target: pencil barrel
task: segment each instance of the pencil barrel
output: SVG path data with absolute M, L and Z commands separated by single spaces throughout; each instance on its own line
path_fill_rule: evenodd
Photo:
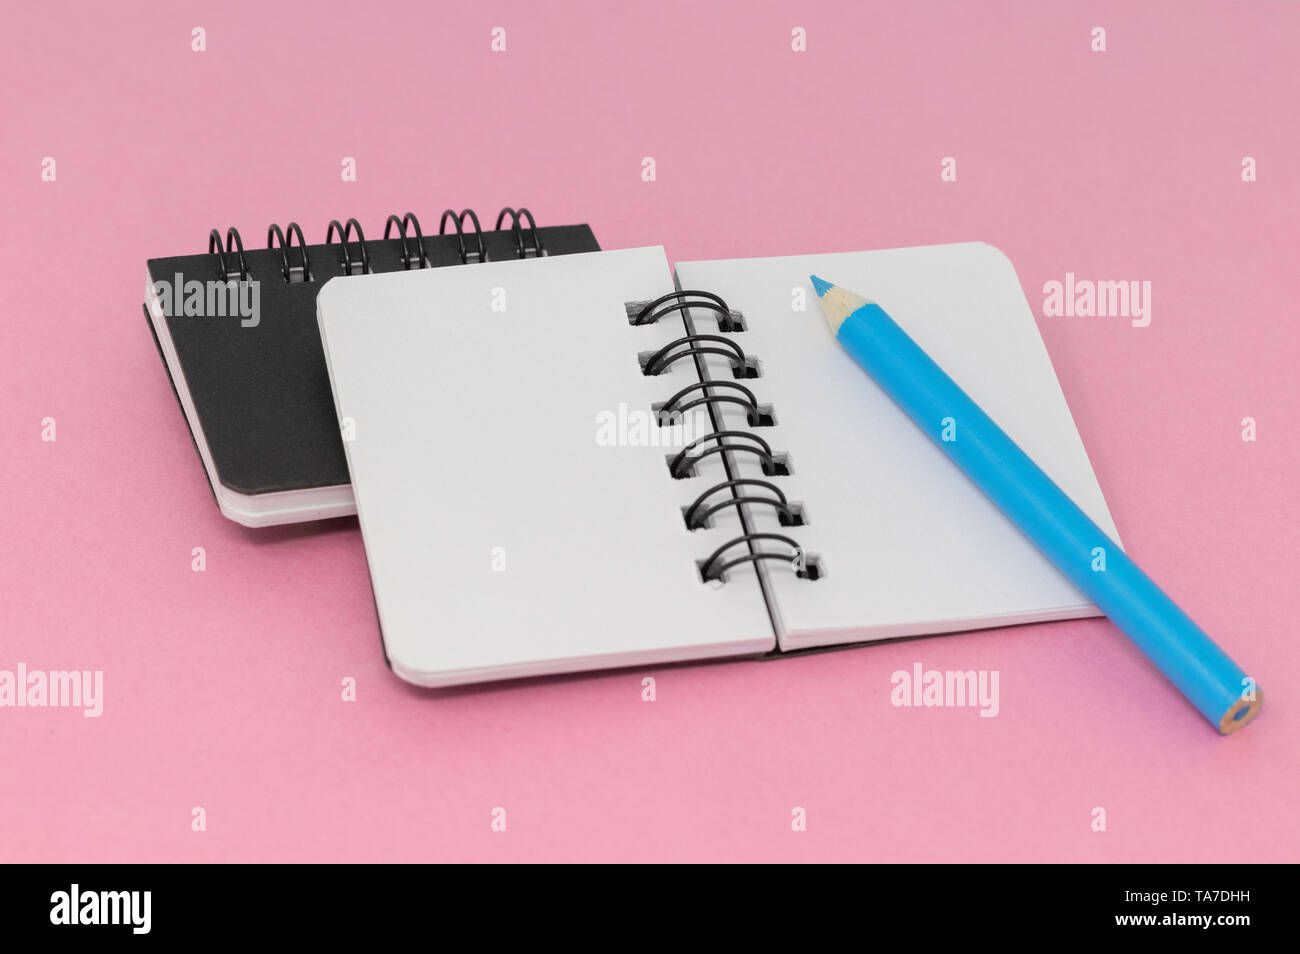
M 1217 729 L 1230 732 L 1252 718 L 1260 705 L 1253 684 L 1240 667 L 1189 617 L 1119 547 L 878 305 L 870 304 L 855 311 L 840 328 L 838 340 L 886 392 L 1073 583 L 1113 621 Z

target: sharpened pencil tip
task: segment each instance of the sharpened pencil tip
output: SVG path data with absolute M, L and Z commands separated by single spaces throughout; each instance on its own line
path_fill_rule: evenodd
M 819 297 L 819 306 L 833 335 L 838 335 L 840 328 L 848 317 L 860 308 L 871 303 L 869 300 L 814 275 L 810 277 Z

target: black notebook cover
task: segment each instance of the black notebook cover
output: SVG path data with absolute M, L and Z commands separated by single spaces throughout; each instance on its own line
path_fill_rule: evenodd
M 311 280 L 304 280 L 299 247 L 254 249 L 216 253 L 149 259 L 148 272 L 153 287 L 181 288 L 160 305 L 184 379 L 172 381 L 174 390 L 187 388 L 208 445 L 219 483 L 246 496 L 347 484 L 349 475 L 317 324 L 315 298 L 323 283 L 345 273 L 345 253 L 353 274 L 360 274 L 363 250 L 371 273 L 418 267 L 421 246 L 429 268 L 456 265 L 481 259 L 497 260 L 535 254 L 538 244 L 548 256 L 601 250 L 589 225 L 571 225 L 429 236 L 368 240 L 361 249 L 354 231 L 345 245 L 334 232 L 333 243 L 306 247 Z M 257 316 L 243 317 L 236 301 L 210 310 L 227 314 L 184 314 L 186 283 L 221 283 L 223 264 L 228 278 L 257 282 Z M 251 291 L 245 290 L 244 304 L 251 300 Z

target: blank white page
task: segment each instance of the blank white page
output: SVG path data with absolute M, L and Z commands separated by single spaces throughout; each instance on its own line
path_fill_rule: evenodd
M 775 645 L 758 578 L 752 570 L 718 588 L 702 582 L 695 562 L 736 532 L 738 520 L 691 533 L 681 513 L 706 476 L 674 481 L 665 460 L 673 448 L 651 444 L 644 425 L 654 404 L 698 377 L 689 360 L 658 377 L 643 377 L 637 356 L 684 335 L 680 318 L 632 328 L 624 302 L 653 299 L 674 289 L 663 250 L 659 247 L 508 261 L 332 279 L 318 295 L 319 321 L 356 499 L 386 654 L 395 673 L 414 684 L 436 686 L 562 672 L 764 652 Z
M 745 317 L 748 328 L 734 338 L 761 361 L 761 378 L 745 382 L 775 411 L 775 426 L 760 431 L 778 450 L 790 454 L 791 475 L 771 479 L 805 507 L 807 524 L 782 531 L 768 513 L 753 512 L 757 529 L 787 533 L 820 560 L 825 577 L 808 582 L 779 563 L 763 563 L 782 650 L 1099 614 L 1095 609 L 832 339 L 808 280 L 811 272 L 875 301 L 1118 543 L 1117 532 L 1012 264 L 999 250 L 982 242 L 864 252 L 677 264 L 680 286 L 716 292 Z M 728 409 L 729 423 L 744 428 L 742 415 Z M 757 472 L 752 462 L 737 460 L 749 476 Z

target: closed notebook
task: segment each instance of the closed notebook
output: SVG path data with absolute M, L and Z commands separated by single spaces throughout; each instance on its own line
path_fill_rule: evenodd
M 675 282 L 661 247 L 335 279 L 317 297 L 320 332 L 356 500 L 386 657 L 399 677 L 428 686 L 704 658 L 781 653 L 834 645 L 1099 614 L 830 339 L 807 278 L 814 271 L 871 294 L 1113 538 L 1115 528 L 1013 268 L 991 245 L 967 243 L 892 250 L 677 264 Z
M 483 231 L 473 210 L 443 213 L 438 235 L 424 236 L 416 216 L 390 216 L 381 239 L 367 239 L 356 220 L 329 223 L 325 244 L 307 246 L 297 224 L 268 229 L 266 248 L 245 248 L 237 229 L 210 236 L 208 253 L 149 260 L 145 314 L 219 508 L 228 519 L 255 527 L 351 515 L 355 505 L 316 326 L 315 295 L 333 276 L 430 269 L 509 258 L 546 257 L 599 249 L 588 225 L 537 227 L 527 209 L 504 209 L 493 230 Z

